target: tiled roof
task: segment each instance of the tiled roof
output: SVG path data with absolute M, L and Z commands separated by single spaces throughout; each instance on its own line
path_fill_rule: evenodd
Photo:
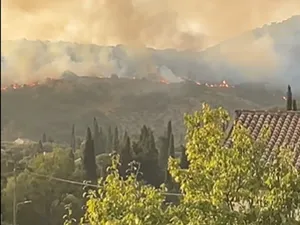
M 268 111 L 264 111 L 236 110 L 236 119 L 235 121 L 241 124 L 250 131 L 252 137 L 256 140 L 261 132 L 263 126 L 268 125 L 271 131 L 271 135 L 268 141 L 267 146 L 263 154 L 262 160 L 266 161 L 266 162 L 270 160 L 274 157 L 276 148 L 282 146 L 289 146 L 292 150 L 296 152 L 293 164 L 300 170 L 300 111 L 280 111 L 276 112 Z M 229 137 L 225 143 L 225 146 L 229 147 L 232 141 Z M 231 130 L 229 136 L 230 138 L 232 129 Z

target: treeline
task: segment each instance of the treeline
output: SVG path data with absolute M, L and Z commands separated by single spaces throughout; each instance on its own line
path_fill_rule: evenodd
M 106 177 L 106 168 L 102 166 L 101 171 L 97 171 L 96 156 L 103 154 L 118 154 L 120 157 L 120 162 L 121 164 L 119 168 L 120 175 L 125 178 L 126 177 L 130 162 L 135 161 L 139 163 L 139 177 L 146 183 L 157 187 L 163 183 L 168 184 L 171 189 L 172 182 L 167 171 L 168 159 L 170 157 L 176 158 L 175 152 L 174 135 L 172 129 L 172 123 L 169 121 L 164 135 L 160 137 L 156 141 L 152 130 L 145 125 L 141 129 L 138 139 L 131 138 L 127 131 L 125 131 L 120 135 L 118 127 L 113 128 L 109 127 L 106 133 L 103 128 L 98 125 L 96 118 L 94 118 L 92 130 L 89 126 L 86 132 L 86 137 L 83 143 L 81 157 L 84 179 L 96 182 L 99 177 Z M 73 157 L 79 149 L 76 145 L 76 140 L 75 125 L 72 126 L 71 139 L 70 145 Z M 182 144 L 177 148 L 180 153 L 182 167 L 186 168 L 188 164 L 184 146 Z

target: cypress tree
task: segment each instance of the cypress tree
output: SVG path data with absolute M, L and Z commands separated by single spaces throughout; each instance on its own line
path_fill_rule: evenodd
M 120 163 L 121 163 L 119 171 L 120 171 L 120 175 L 124 178 L 126 177 L 126 170 L 128 169 L 128 165 L 132 160 L 131 149 L 130 138 L 127 136 L 124 144 L 120 150 Z
M 85 174 L 85 179 L 90 181 L 95 182 L 97 181 L 96 164 L 94 148 L 94 143 L 92 137 L 91 131 L 89 127 L 87 129 L 85 144 L 85 147 L 83 153 L 83 166 Z
M 187 158 L 186 149 L 182 144 L 181 146 L 181 154 L 180 165 L 182 169 L 188 169 L 189 165 L 189 162 Z
M 169 142 L 169 147 L 168 145 L 169 150 L 168 148 L 169 157 L 175 158 L 175 153 L 174 140 L 174 136 L 175 135 L 171 134 Z
M 297 111 L 297 103 L 295 99 L 293 101 L 293 111 Z
M 168 123 L 167 128 L 167 135 L 168 142 L 169 144 L 170 140 L 172 133 L 172 126 L 171 119 Z
M 165 184 L 169 191 L 170 190 L 174 187 L 172 180 L 172 178 L 168 170 L 168 165 L 166 165 L 165 176 Z M 172 134 L 171 133 L 168 152 L 169 153 L 169 157 L 175 158 L 175 154 L 174 139 L 174 135 Z
M 293 101 L 292 98 L 292 94 L 291 87 L 292 86 L 288 85 L 287 98 L 287 108 L 285 108 L 289 111 L 292 110 Z
M 73 171 L 75 170 L 75 158 L 74 153 L 72 149 L 70 149 L 69 152 L 69 157 L 71 161 L 72 172 Z
M 161 136 L 163 137 L 159 137 L 159 141 L 160 145 L 159 150 L 159 160 L 158 158 L 160 168 L 164 171 L 165 171 L 167 165 L 169 153 L 168 155 L 168 141 L 167 137 Z
M 105 153 L 106 151 L 106 138 L 102 128 L 101 126 L 99 129 L 99 142 L 100 154 Z
M 42 143 L 46 143 L 47 141 L 46 133 L 44 132 L 42 136 Z
M 128 134 L 126 130 L 125 130 L 122 143 L 125 145 L 128 137 Z
M 113 138 L 113 150 L 117 152 L 119 151 L 119 140 L 118 127 L 115 127 Z
M 107 136 L 106 152 L 109 153 L 113 152 L 112 151 L 113 145 L 113 136 L 111 128 L 111 126 L 109 126 Z
M 75 126 L 73 123 L 72 127 L 71 136 L 71 141 L 70 145 L 73 153 L 75 153 L 76 147 L 76 143 L 75 130 Z
M 38 152 L 39 153 L 43 153 L 44 150 L 43 145 L 41 140 L 39 140 L 38 145 L 37 153 Z
M 94 145 L 95 155 L 101 154 L 100 153 L 100 141 L 99 128 L 96 118 L 94 118 L 93 127 L 94 125 Z

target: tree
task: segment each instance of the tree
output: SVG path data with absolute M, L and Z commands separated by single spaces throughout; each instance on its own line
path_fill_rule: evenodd
M 292 163 L 295 153 L 287 149 L 277 149 L 274 160 L 267 163 L 261 161 L 269 130 L 264 128 L 259 136 L 259 140 L 254 141 L 248 130 L 238 125 L 233 129 L 233 145 L 228 147 L 223 144 L 227 134 L 223 131 L 223 125 L 229 121 L 228 113 L 221 108 L 212 109 L 204 103 L 202 111 L 197 112 L 193 115 L 186 115 L 185 120 L 187 131 L 187 142 L 186 146 L 187 156 L 190 166 L 186 169 L 181 169 L 179 160 L 171 158 L 169 160 L 169 168 L 172 178 L 179 184 L 182 196 L 178 205 L 164 204 L 163 188 L 155 189 L 150 186 L 144 185 L 137 180 L 137 172 L 132 172 L 128 179 L 122 179 L 118 173 L 119 157 L 114 155 L 109 173 L 105 180 L 101 180 L 98 192 L 101 197 L 97 197 L 91 191 L 86 205 L 87 209 L 85 216 L 86 222 L 92 225 L 101 224 L 148 224 L 177 225 L 182 224 L 237 225 L 263 225 L 267 224 L 282 225 L 295 225 L 300 223 L 299 211 L 300 205 L 300 177 L 299 173 Z
M 74 155 L 75 152 L 76 150 L 76 143 L 75 130 L 75 126 L 73 123 L 72 127 L 71 136 L 71 140 L 70 145 Z
M 206 224 L 249 224 L 253 225 L 264 224 L 299 224 L 299 219 L 300 197 L 300 178 L 299 173 L 293 165 L 293 151 L 279 148 L 274 160 L 268 163 L 261 161 L 268 138 L 268 129 L 264 128 L 258 141 L 253 140 L 248 130 L 238 125 L 233 130 L 233 145 L 227 148 L 223 145 L 226 134 L 223 130 L 223 124 L 229 120 L 228 114 L 222 109 L 212 109 L 207 105 L 203 105 L 203 110 L 192 115 L 186 115 L 185 120 L 187 131 L 187 154 L 190 165 L 187 170 L 181 170 L 179 160 L 170 159 L 169 169 L 172 176 L 180 185 L 180 189 L 183 194 L 182 200 L 179 206 L 182 212 L 177 215 L 180 219 L 181 224 L 193 224 L 199 220 Z
M 62 179 L 72 179 L 72 167 L 73 161 L 69 158 L 68 151 L 56 148 L 53 152 L 48 153 L 44 155 L 40 154 L 36 157 L 31 159 L 27 165 L 30 170 L 24 168 L 20 172 L 18 170 L 16 192 L 17 202 L 22 202 L 24 199 L 31 200 L 31 204 L 21 205 L 18 207 L 17 224 L 23 225 L 42 224 L 60 225 L 63 221 L 62 220 L 64 205 L 68 203 L 72 202 L 74 211 L 80 216 L 82 202 L 75 196 L 72 201 L 69 199 L 68 195 L 80 196 L 81 187 L 76 186 L 35 175 L 36 174 L 58 177 Z M 8 222 L 12 221 L 12 204 L 14 185 L 14 181 L 13 177 L 10 177 L 6 186 L 1 192 L 3 196 L 1 200 L 5 208 L 5 220 Z
M 143 180 L 149 184 L 153 185 L 158 187 L 161 183 L 163 179 L 161 177 L 161 171 L 159 167 L 158 160 L 158 150 L 157 150 L 155 142 L 153 133 L 150 128 L 148 128 L 144 125 L 141 130 L 140 136 L 138 141 L 137 143 L 133 143 L 132 147 L 134 154 L 134 160 L 135 160 L 140 163 L 140 168 Z
M 42 136 L 42 143 L 48 142 L 47 141 L 47 139 L 45 131 Z
M 102 154 L 106 152 L 106 137 L 102 129 L 102 127 L 100 127 L 99 130 L 99 154 Z
M 169 140 L 168 152 L 170 157 L 175 158 L 175 153 L 174 140 L 174 136 L 172 133 Z
M 94 143 L 92 137 L 91 131 L 89 127 L 88 126 L 86 136 L 85 145 L 83 153 L 83 166 L 85 173 L 85 179 L 93 182 L 97 181 L 96 163 L 94 149 Z
M 292 86 L 288 85 L 287 98 L 287 109 L 288 111 L 292 110 L 293 100 L 292 94 L 291 87 Z
M 170 140 L 172 133 L 172 126 L 171 119 L 168 123 L 167 128 L 167 137 L 169 143 L 170 141 Z
M 180 167 L 183 169 L 188 169 L 189 165 L 189 163 L 186 152 L 186 148 L 182 145 L 181 146 L 181 152 Z
M 163 172 L 164 171 L 165 171 L 167 167 L 169 154 L 168 153 L 168 143 L 169 145 L 167 137 L 163 136 L 162 136 L 160 137 L 159 138 L 159 145 L 160 143 L 159 152 L 159 165 Z
M 37 152 L 39 153 L 43 153 L 44 152 L 44 148 L 41 140 L 39 140 L 38 145 Z
M 118 127 L 115 127 L 113 138 L 113 150 L 117 152 L 119 151 L 119 140 Z
M 106 149 L 107 153 L 111 153 L 112 152 L 113 144 L 113 136 L 111 128 L 111 126 L 109 126 L 107 136 L 107 142 Z
M 101 153 L 100 144 L 100 135 L 99 128 L 96 118 L 94 118 L 94 124 L 93 122 L 94 130 L 94 143 L 95 155 L 97 155 Z
M 89 193 L 88 200 L 86 204 L 87 210 L 84 218 L 84 222 L 93 225 L 103 224 L 128 225 L 134 224 L 141 225 L 163 224 L 167 224 L 172 220 L 168 216 L 168 212 L 163 209 L 164 197 L 160 188 L 157 190 L 150 186 L 146 186 L 137 180 L 137 168 L 132 168 L 128 178 L 124 179 L 118 174 L 119 156 L 115 155 L 112 160 L 112 165 L 108 171 L 110 171 L 104 182 L 103 180 L 98 191 L 99 195 L 104 197 L 98 198 L 91 192 Z
M 174 136 L 172 133 L 169 140 L 169 143 L 168 148 L 169 146 L 168 153 L 169 157 L 173 158 L 174 160 L 175 156 L 175 152 L 174 141 Z M 173 185 L 172 178 L 167 168 L 165 171 L 165 184 L 168 188 L 170 191 L 173 187 Z
M 128 164 L 133 160 L 131 152 L 131 148 L 130 139 L 127 135 L 125 142 L 121 148 L 120 153 L 120 164 L 121 162 L 120 169 L 120 174 L 124 179 L 126 176 L 126 171 L 128 168 Z
M 297 103 L 295 99 L 293 101 L 293 111 L 297 111 Z

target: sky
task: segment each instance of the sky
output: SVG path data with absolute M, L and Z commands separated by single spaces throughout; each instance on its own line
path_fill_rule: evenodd
M 294 0 L 167 0 L 50 0 L 1 0 L 1 11 L 2 23 L 1 30 L 2 40 L 11 40 L 24 38 L 34 40 L 66 41 L 71 42 L 105 45 L 112 45 L 123 44 L 138 48 L 144 46 L 160 49 L 171 48 L 200 50 L 251 29 L 273 22 L 284 20 L 294 15 L 300 14 L 300 0 Z

